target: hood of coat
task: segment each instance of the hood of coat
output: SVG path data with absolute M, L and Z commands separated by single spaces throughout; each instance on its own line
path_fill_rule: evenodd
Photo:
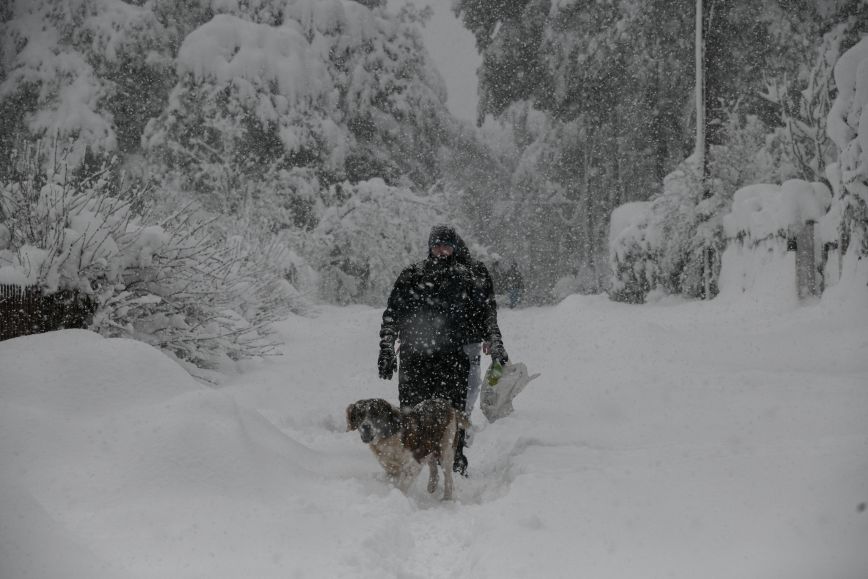
M 453 249 L 453 254 L 447 261 L 453 260 L 459 248 L 459 242 L 460 238 L 453 227 L 445 224 L 440 224 L 432 227 L 429 237 L 428 244 L 428 258 L 434 258 L 432 248 L 436 245 L 450 245 Z
M 469 261 L 470 255 L 469 250 L 464 240 L 456 232 L 456 238 L 455 257 L 456 261 L 465 265 L 469 265 Z

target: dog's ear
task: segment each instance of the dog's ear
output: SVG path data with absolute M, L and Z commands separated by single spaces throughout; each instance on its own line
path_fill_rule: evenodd
M 357 429 L 361 418 L 360 413 L 357 407 L 357 403 L 353 403 L 347 407 L 346 412 L 347 432 L 352 431 Z
M 402 411 L 389 404 L 389 411 L 384 433 L 387 438 L 399 433 L 402 430 L 403 424 L 402 416 L 403 417 Z

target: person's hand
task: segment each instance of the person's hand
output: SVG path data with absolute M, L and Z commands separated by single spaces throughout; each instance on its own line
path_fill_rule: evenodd
M 491 347 L 491 343 L 486 341 L 487 342 L 483 342 L 482 346 L 482 350 L 484 355 L 488 355 L 490 352 Z
M 379 376 L 381 379 L 390 380 L 397 369 L 397 357 L 393 347 L 385 345 L 380 348 L 378 360 L 378 366 Z
M 503 345 L 501 341 L 491 342 L 490 349 L 490 354 L 493 361 L 497 362 L 502 365 L 506 365 L 508 361 L 508 356 Z

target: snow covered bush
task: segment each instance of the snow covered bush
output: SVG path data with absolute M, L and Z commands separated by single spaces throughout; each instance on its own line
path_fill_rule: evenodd
M 703 185 L 693 155 L 664 178 L 663 191 L 654 197 L 643 210 L 644 217 L 629 227 L 618 221 L 618 208 L 610 220 L 609 260 L 612 271 L 611 297 L 618 301 L 642 302 L 647 293 L 654 290 L 691 297 L 714 297 L 717 293 L 722 254 L 727 243 L 721 219 L 730 210 L 733 192 L 747 184 L 778 179 L 785 163 L 780 144 L 769 138 L 770 130 L 756 115 L 744 115 L 737 104 L 727 110 L 722 126 L 723 144 L 711 146 L 708 152 L 708 177 Z M 627 204 L 626 214 L 632 214 L 631 204 Z
M 721 206 L 727 202 L 719 180 L 709 182 L 712 195 L 705 197 L 695 165 L 695 157 L 691 157 L 664 179 L 663 192 L 645 204 L 628 204 L 624 209 L 616 208 L 610 221 L 609 253 L 612 276 L 610 298 L 640 304 L 649 291 L 657 289 L 667 293 L 696 297 L 717 294 L 716 279 L 719 268 L 719 255 L 723 248 L 723 237 L 720 222 Z
M 797 297 L 795 253 L 789 250 L 790 240 L 809 223 L 816 223 L 827 213 L 831 200 L 831 193 L 825 184 L 795 179 L 786 181 L 782 185 L 757 184 L 744 187 L 735 192 L 731 212 L 723 217 L 723 224 L 728 242 L 722 257 L 722 268 L 720 276 L 721 295 L 732 299 L 748 291 L 757 299 L 764 297 L 781 304 L 795 303 Z
M 268 266 L 275 252 L 262 251 L 262 245 L 252 245 L 242 236 L 220 237 L 201 214 L 184 206 L 158 220 L 149 208 L 149 188 L 123 182 L 117 171 L 107 167 L 92 175 L 80 177 L 65 171 L 43 171 L 45 164 L 39 155 L 29 155 L 15 178 L 0 183 L 0 239 L 0 282 L 40 287 L 45 294 L 71 288 L 93 296 L 98 305 L 91 328 L 105 335 L 134 337 L 160 347 L 188 365 L 215 369 L 226 361 L 275 353 L 279 343 L 269 323 L 287 314 L 300 300 L 289 283 Z
M 346 183 L 331 190 L 341 201 L 327 209 L 316 227 L 305 238 L 302 251 L 310 264 L 320 274 L 319 297 L 326 301 L 339 304 L 354 303 L 383 304 L 401 269 L 413 262 L 423 259 L 427 252 L 427 237 L 432 225 L 443 221 L 445 202 L 436 195 L 421 197 L 404 188 L 387 186 L 382 180 L 375 179 L 353 185 Z
M 79 180 L 71 175 L 41 171 L 42 156 L 38 150 L 25 151 L 19 161 L 19 171 L 0 183 L 0 222 L 3 226 L 5 240 L 0 266 L 4 283 L 40 286 L 47 294 L 66 288 L 92 293 L 92 282 L 98 284 L 119 275 L 119 263 L 115 260 L 120 253 L 119 233 L 125 231 L 132 217 L 131 208 L 144 191 L 111 181 L 107 171 Z
M 613 273 L 609 294 L 612 300 L 630 303 L 643 303 L 650 290 L 658 285 L 659 270 L 657 264 L 661 241 L 655 235 L 655 230 L 649 228 L 651 217 L 651 202 L 634 202 L 619 206 L 613 211 L 610 221 L 610 267 Z

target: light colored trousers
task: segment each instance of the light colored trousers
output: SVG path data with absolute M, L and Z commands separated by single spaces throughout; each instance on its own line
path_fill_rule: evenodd
M 465 344 L 463 348 L 470 361 L 470 367 L 468 377 L 468 385 L 465 412 L 469 417 L 472 412 L 473 408 L 479 396 L 482 381 L 481 368 L 481 363 L 482 343 Z

